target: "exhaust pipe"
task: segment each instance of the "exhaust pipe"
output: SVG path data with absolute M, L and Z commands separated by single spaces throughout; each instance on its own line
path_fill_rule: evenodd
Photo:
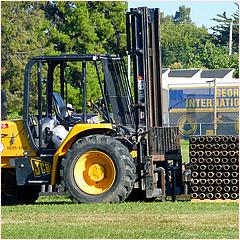
M 214 183 L 214 179 L 207 179 L 207 183 L 210 185 L 213 185 Z
M 224 174 L 221 172 L 216 172 L 216 174 L 215 174 L 217 178 L 222 178 L 220 177 Z
M 222 191 L 222 187 L 221 186 L 217 186 L 216 189 L 217 192 L 221 192 Z
M 220 199 L 221 198 L 221 194 L 219 193 L 215 193 L 215 197 L 216 199 Z
M 238 194 L 236 193 L 232 193 L 231 195 L 231 199 L 235 199 L 234 200 L 238 198 Z
M 208 172 L 208 177 L 211 178 L 215 175 L 214 174 L 213 172 Z
M 206 179 L 200 179 L 199 181 L 201 185 L 205 185 L 207 181 Z

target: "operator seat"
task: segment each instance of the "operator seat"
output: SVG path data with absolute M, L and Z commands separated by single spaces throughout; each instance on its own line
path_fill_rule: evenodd
M 68 126 L 72 126 L 73 125 L 81 122 L 81 119 L 77 118 L 73 118 L 75 117 L 69 115 L 67 109 L 67 107 L 62 97 L 59 93 L 55 92 L 52 92 L 53 100 L 55 108 L 57 120 L 61 123 L 60 124 Z

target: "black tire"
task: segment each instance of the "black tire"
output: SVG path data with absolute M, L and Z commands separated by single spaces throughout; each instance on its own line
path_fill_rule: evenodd
M 2 169 L 1 175 L 2 177 L 1 182 L 2 180 L 1 187 L 1 204 L 2 206 L 7 205 L 28 204 L 34 204 L 37 199 L 38 199 L 40 190 L 40 186 L 19 186 L 16 184 L 15 169 Z
M 119 141 L 109 136 L 101 135 L 91 135 L 79 140 L 73 144 L 72 148 L 68 150 L 68 152 L 65 157 L 62 161 L 60 174 L 62 179 L 61 183 L 65 190 L 68 196 L 76 203 L 92 203 L 103 202 L 105 203 L 122 202 L 126 199 L 132 190 L 135 180 L 135 176 L 136 170 L 135 165 L 131 156 L 127 148 Z M 82 190 L 74 176 L 77 164 L 80 160 L 80 158 L 86 154 L 93 152 L 91 151 L 96 151 L 100 153 L 105 154 L 110 158 L 114 166 L 115 176 L 111 186 L 104 192 L 97 194 L 92 194 Z

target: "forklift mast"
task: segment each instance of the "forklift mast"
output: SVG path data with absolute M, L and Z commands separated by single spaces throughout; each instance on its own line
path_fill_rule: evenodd
M 161 60 L 160 37 L 160 9 L 149 9 L 146 7 L 131 8 L 126 17 L 127 39 L 127 49 L 132 61 L 134 86 L 134 113 L 136 125 L 136 131 L 140 140 L 138 144 L 138 156 L 139 161 L 138 166 L 143 166 L 138 176 L 140 189 L 145 191 L 147 198 L 156 197 L 167 194 L 172 194 L 174 200 L 182 190 L 182 161 L 179 135 L 177 127 L 166 127 L 163 121 L 163 100 L 162 77 Z

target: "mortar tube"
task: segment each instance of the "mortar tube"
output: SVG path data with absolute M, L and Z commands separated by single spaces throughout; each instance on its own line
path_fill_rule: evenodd
M 194 157 L 198 154 L 194 151 L 190 151 L 189 153 L 190 157 Z
M 224 174 L 221 172 L 216 172 L 215 174 L 217 178 L 222 178 L 220 177 Z
M 229 140 L 231 141 L 229 142 L 234 142 L 238 141 L 238 138 L 235 136 L 230 136 Z
M 218 144 L 214 144 L 213 149 L 217 150 L 221 148 L 220 147 L 221 145 L 217 143 Z
M 215 182 L 217 185 L 221 185 L 222 183 L 222 179 L 216 179 Z
M 222 195 L 224 199 L 228 199 L 230 196 L 230 194 L 229 193 L 225 193 Z
M 207 179 L 207 183 L 210 185 L 213 185 L 214 183 L 214 179 Z
M 207 189 L 208 192 L 213 192 L 214 191 L 214 187 L 212 186 L 208 186 Z
M 214 174 L 213 172 L 208 172 L 208 177 L 211 178 L 215 175 Z
M 238 186 L 232 186 L 231 190 L 234 192 L 238 192 L 239 189 Z
M 194 178 L 198 176 L 198 172 L 192 172 L 192 177 L 194 177 Z
M 206 173 L 204 172 L 200 172 L 200 174 L 199 174 L 201 178 L 202 178 L 206 177 Z
M 197 192 L 199 189 L 199 187 L 197 186 L 192 186 L 191 188 L 192 192 Z
M 232 172 L 232 174 L 231 174 L 234 179 L 236 177 L 240 174 L 238 172 Z
M 216 199 L 220 199 L 221 198 L 221 194 L 218 192 L 219 193 L 215 193 L 215 197 Z
M 206 139 L 207 142 L 212 142 L 213 141 L 213 137 L 209 136 L 207 136 Z
M 191 165 L 191 169 L 194 171 L 198 170 L 199 166 L 195 164 L 192 166 Z
M 222 156 L 224 157 L 228 155 L 228 151 L 224 150 L 223 152 L 222 150 Z
M 221 144 L 221 148 L 225 150 L 229 147 L 228 146 L 225 142 L 224 144 Z
M 199 144 L 198 147 L 198 149 L 202 150 L 202 148 L 203 150 L 205 146 L 204 145 L 204 144 Z
M 205 141 L 205 137 L 201 136 L 198 138 L 198 139 L 200 143 L 206 142 Z
M 227 136 L 223 136 L 222 139 L 223 142 L 228 142 L 229 141 L 229 137 Z
M 206 156 L 210 157 L 212 154 L 212 152 L 211 151 L 207 151 L 205 152 Z
M 200 164 L 204 163 L 205 159 L 203 158 L 199 158 L 198 161 Z
M 232 170 L 235 171 L 239 169 L 239 166 L 236 164 L 235 164 L 231 166 Z
M 230 195 L 231 199 L 235 199 L 234 200 L 238 198 L 238 194 L 237 193 L 233 193 Z
M 209 164 L 207 168 L 208 168 L 209 171 L 212 171 L 214 169 L 214 165 L 213 164 Z
M 207 193 L 206 195 L 208 199 L 213 199 L 214 198 L 214 194 L 212 193 Z
M 192 179 L 192 184 L 197 185 L 199 183 L 199 179 Z
M 206 144 L 206 149 L 210 150 L 211 148 L 212 150 L 213 145 L 211 144 Z
M 204 155 L 204 151 L 199 151 L 198 154 L 199 157 L 202 157 Z
M 220 156 L 221 152 L 219 151 L 215 151 L 214 150 L 213 155 L 217 157 Z
M 216 165 L 215 167 L 216 171 L 220 171 L 222 169 L 222 165 Z
M 190 138 L 190 142 L 193 143 L 195 143 L 197 141 L 197 137 L 194 137 L 194 136 Z
M 225 164 L 228 162 L 228 158 L 222 158 L 222 163 Z
M 205 165 L 200 165 L 200 170 L 203 171 L 208 167 Z
M 230 162 L 233 164 L 237 163 L 237 158 L 234 157 L 230 159 Z
M 232 157 L 235 156 L 236 152 L 234 151 L 229 151 L 229 155 Z
M 201 185 L 205 185 L 207 181 L 206 179 L 200 179 L 199 181 Z
M 206 194 L 204 193 L 200 193 L 199 196 L 200 199 L 204 199 L 206 196 Z
M 189 145 L 191 150 L 193 150 L 197 148 L 197 145 L 195 144 L 191 144 Z
M 229 148 L 233 150 L 237 147 L 237 145 L 233 143 L 229 145 Z
M 217 136 L 214 138 L 215 142 L 220 142 L 221 141 L 221 137 Z
M 237 179 L 232 179 L 230 180 L 232 185 L 236 185 L 237 184 L 239 180 Z
M 225 192 L 229 192 L 231 189 L 229 186 L 225 186 L 224 189 Z
M 195 198 L 193 199 L 198 198 L 198 194 L 196 193 L 192 193 L 191 196 L 191 198 Z
M 220 186 L 218 186 L 215 188 L 217 192 L 221 192 L 222 191 L 222 187 Z
M 223 174 L 225 178 L 229 178 L 230 176 L 230 172 L 224 172 Z
M 207 158 L 206 161 L 206 163 L 210 164 L 211 162 L 212 164 L 213 159 L 211 158 Z
M 201 186 L 200 189 L 201 192 L 205 192 L 207 188 L 205 186 Z
M 190 162 L 194 164 L 195 163 L 197 163 L 198 159 L 196 158 L 192 158 L 191 157 Z
M 221 159 L 219 158 L 214 158 L 214 162 L 215 164 L 219 164 L 221 161 Z
M 223 184 L 227 185 L 230 184 L 230 180 L 228 179 L 224 179 L 222 180 Z
M 224 165 L 222 165 L 224 171 L 228 171 L 230 168 L 230 166 L 226 164 Z

